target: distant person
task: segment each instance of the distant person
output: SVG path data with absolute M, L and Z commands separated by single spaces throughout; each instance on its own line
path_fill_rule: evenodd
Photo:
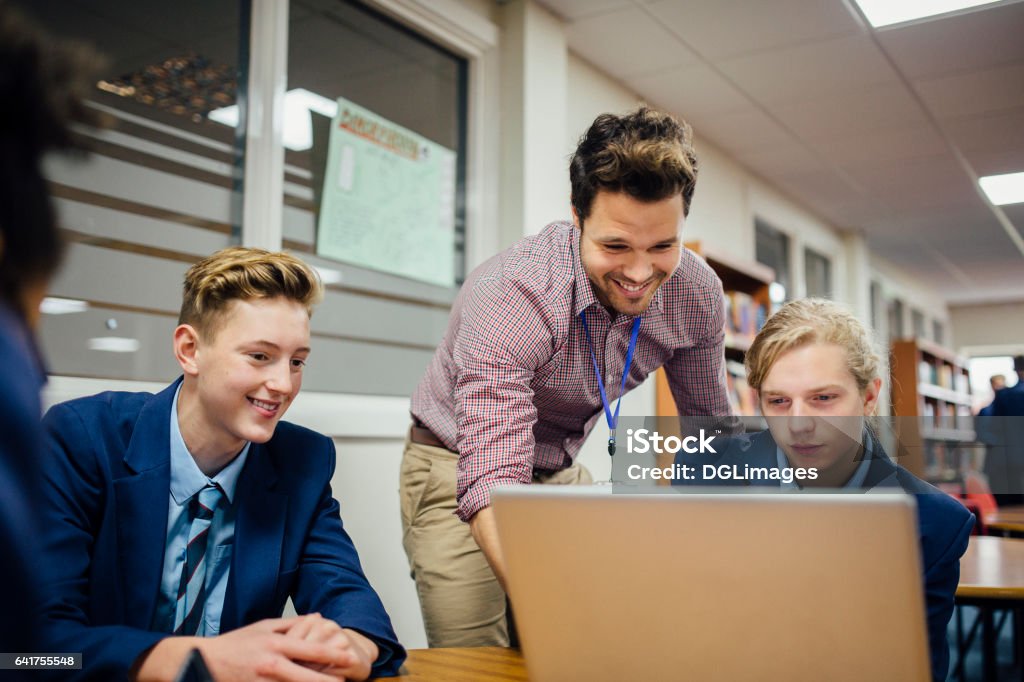
M 83 669 L 62 679 L 105 680 L 171 680 L 193 648 L 200 650 L 217 682 L 265 679 L 300 682 L 355 680 L 396 673 L 405 656 L 382 604 L 363 573 L 354 545 L 345 531 L 329 485 L 336 466 L 332 439 L 281 420 L 298 394 L 310 351 L 309 319 L 322 287 L 313 269 L 291 255 L 230 247 L 196 263 L 186 272 L 179 324 L 173 334 L 173 350 L 184 375 L 158 394 L 109 392 L 56 405 L 43 418 L 47 437 L 42 495 L 42 551 L 52 570 L 43 607 L 51 652 L 83 652 Z M 288 597 L 302 617 L 281 618 Z
M 40 425 L 40 390 L 46 380 L 44 363 L 35 335 L 39 323 L 41 302 L 61 259 L 62 249 L 53 206 L 40 162 L 48 150 L 69 150 L 75 147 L 70 128 L 73 118 L 96 124 L 82 104 L 81 95 L 90 87 L 90 73 L 95 57 L 86 50 L 53 42 L 24 21 L 5 2 L 0 2 L 0 219 L 0 545 L 3 549 L 0 578 L 4 594 L 0 617 L 0 653 L 39 652 L 32 599 L 40 594 L 37 578 L 47 564 L 38 560 L 37 531 L 38 460 L 42 452 L 42 433 Z M 3 675 L 19 675 L 14 670 Z
M 1017 383 L 998 392 L 992 404 L 993 427 L 997 434 L 999 444 L 1003 449 L 1002 455 L 1005 459 L 1003 479 L 990 477 L 990 484 L 1000 506 L 1024 504 L 1024 354 L 1013 357 L 1013 369 L 1017 376 Z
M 1002 374 L 997 374 L 990 377 L 990 385 L 993 395 L 993 401 L 978 411 L 978 416 L 986 417 L 993 416 L 995 407 L 995 396 L 1006 387 L 1006 377 Z
M 993 403 L 993 415 L 1005 417 L 1024 417 L 1024 354 L 1013 357 L 1013 368 L 1017 378 L 1017 383 L 1013 386 L 998 392 Z
M 1007 469 L 1006 450 L 1000 443 L 1001 428 L 999 428 L 998 420 L 994 419 L 995 397 L 1001 391 L 1005 389 L 1006 383 L 1006 377 L 1002 373 L 990 376 L 990 386 L 993 393 L 993 401 L 979 410 L 974 420 L 975 433 L 977 442 L 985 446 L 985 454 L 982 470 L 990 487 L 994 486 L 998 490 L 1007 479 L 1008 474 Z M 999 492 L 995 492 L 997 503 L 1007 503 L 1009 499 Z
M 933 679 L 945 681 L 949 658 L 946 630 L 953 612 L 955 592 L 959 579 L 959 559 L 966 550 L 974 518 L 960 502 L 917 478 L 890 459 L 869 424 L 882 389 L 881 358 L 864 326 L 853 314 L 835 302 L 821 299 L 806 299 L 789 302 L 769 318 L 753 342 L 745 358 L 748 384 L 754 389 L 769 430 L 732 439 L 713 461 L 717 465 L 731 465 L 791 472 L 793 478 L 787 482 L 783 477 L 746 481 L 747 485 L 783 487 L 794 491 L 817 488 L 863 490 L 901 489 L 915 496 L 922 561 L 922 576 Z M 731 485 L 728 481 L 698 478 L 694 484 Z M 691 465 L 705 454 L 678 458 Z

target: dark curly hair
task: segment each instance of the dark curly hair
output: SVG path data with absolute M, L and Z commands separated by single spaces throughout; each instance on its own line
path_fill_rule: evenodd
M 581 223 L 588 217 L 597 191 L 624 192 L 638 200 L 648 202 L 657 201 L 682 193 L 684 205 L 684 215 L 688 215 L 697 177 L 697 158 L 692 145 L 692 130 L 687 124 L 667 115 L 644 106 L 623 116 L 606 113 L 597 117 L 580 141 L 570 163 L 570 177 L 573 207 Z
M 48 281 L 60 264 L 63 249 L 46 180 L 42 174 L 41 161 L 46 151 L 75 149 L 81 147 L 71 135 L 70 122 L 75 119 L 97 126 L 106 121 L 82 103 L 91 85 L 90 74 L 101 65 L 99 57 L 83 45 L 55 43 L 4 2 L 0 0 L 0 103 L 0 206 L 0 298 L 24 314 L 21 297 L 24 288 Z

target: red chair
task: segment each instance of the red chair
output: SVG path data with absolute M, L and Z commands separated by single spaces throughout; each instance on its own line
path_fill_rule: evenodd
M 976 516 L 978 533 L 982 535 L 988 535 L 987 523 L 998 510 L 998 505 L 994 496 L 991 491 L 986 477 L 981 473 L 974 471 L 968 471 L 964 478 L 965 498 L 963 502 Z

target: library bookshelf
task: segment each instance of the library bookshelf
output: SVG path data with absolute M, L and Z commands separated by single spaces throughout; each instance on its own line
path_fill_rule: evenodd
M 891 400 L 896 432 L 899 442 L 899 462 L 916 475 L 932 482 L 950 482 L 959 479 L 962 456 L 970 452 L 975 439 L 971 409 L 972 401 L 968 369 L 965 360 L 952 352 L 926 340 L 909 338 L 892 341 L 891 349 Z

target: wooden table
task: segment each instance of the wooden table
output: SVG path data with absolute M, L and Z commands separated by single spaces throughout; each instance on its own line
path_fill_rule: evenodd
M 1018 506 L 1011 507 L 1000 507 L 996 513 L 988 515 L 985 519 L 986 525 L 990 530 L 1005 534 L 1024 534 L 1024 507 Z
M 996 648 L 993 609 L 1010 609 L 1017 612 L 1017 649 L 1023 654 L 1020 611 L 1024 608 L 1024 539 L 1015 539 L 986 536 L 972 536 L 966 552 L 960 562 L 960 580 L 956 593 L 956 604 L 976 606 L 980 609 L 983 647 L 983 671 L 985 680 L 995 680 L 997 676 Z M 960 658 L 957 667 L 957 673 L 962 668 L 963 646 L 958 646 Z M 958 620 L 958 633 L 962 631 L 961 621 Z
M 411 682 L 505 682 L 524 681 L 528 680 L 523 658 L 519 650 L 497 647 L 481 647 L 477 648 L 447 648 L 410 650 L 408 658 L 397 678 L 378 678 L 385 679 L 407 680 Z
M 1024 540 L 984 536 L 971 537 L 967 551 L 961 561 L 961 575 L 956 594 L 957 603 L 981 607 L 984 662 L 986 679 L 996 679 L 995 637 L 992 608 L 1024 608 Z M 522 655 L 518 650 L 496 647 L 450 648 L 409 650 L 409 656 L 398 677 L 389 679 L 406 680 L 410 682 L 509 682 L 528 680 Z

